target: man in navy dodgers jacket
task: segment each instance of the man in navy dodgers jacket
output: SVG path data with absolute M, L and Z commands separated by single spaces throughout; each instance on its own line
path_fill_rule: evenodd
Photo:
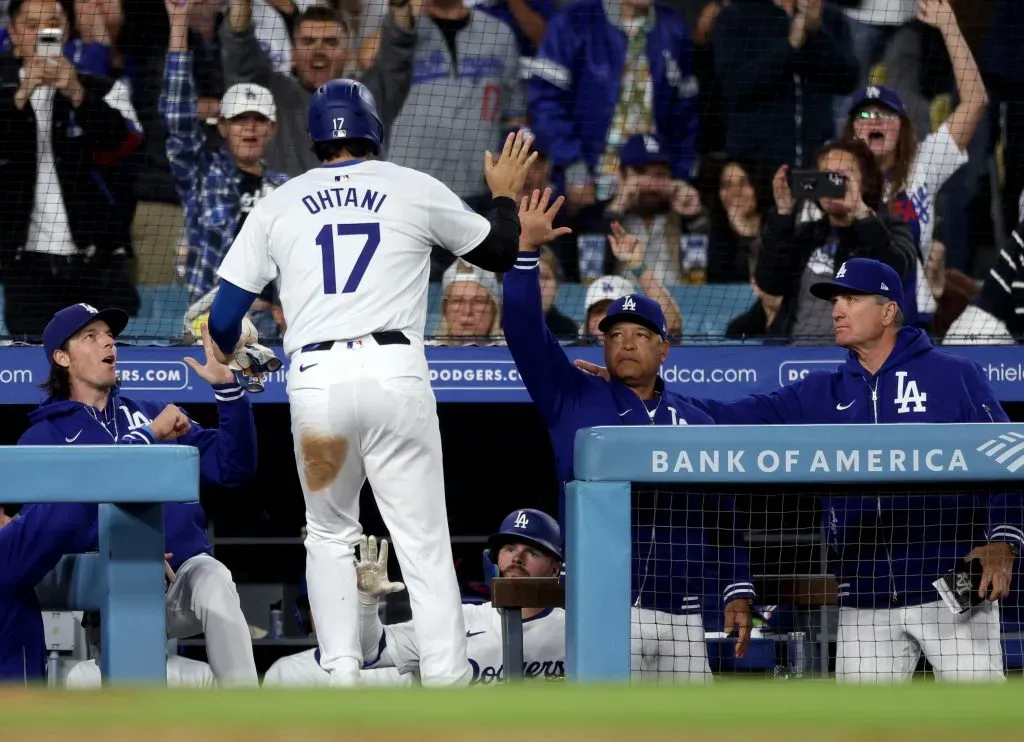
M 552 221 L 564 200 L 560 197 L 549 209 L 550 188 L 542 195 L 535 190 L 530 203 L 520 210 L 520 253 L 516 266 L 504 276 L 503 322 L 507 344 L 523 381 L 548 428 L 555 456 L 558 479 L 563 483 L 573 479 L 573 448 L 576 431 L 593 426 L 710 424 L 712 420 L 683 397 L 668 390 L 658 372 L 669 351 L 663 312 L 656 301 L 632 293 L 613 302 L 599 328 L 605 336 L 604 353 L 611 380 L 589 375 L 574 366 L 545 324 L 539 280 L 539 247 L 568 229 L 552 230 Z M 722 596 L 727 633 L 738 627 L 737 657 L 743 655 L 750 632 L 750 600 L 754 596 L 746 547 L 736 541 L 732 498 L 675 494 L 672 504 L 640 503 L 633 527 L 633 625 L 632 668 L 639 677 L 662 680 L 710 679 L 700 608 L 701 599 L 710 593 Z M 704 573 L 711 564 L 718 566 L 709 582 L 718 584 L 705 588 Z M 632 239 L 616 225 L 611 239 Z M 560 515 L 564 521 L 564 504 L 560 504 Z
M 44 576 L 53 569 L 64 555 L 91 550 L 90 541 L 95 542 L 98 507 L 94 504 L 31 504 L 17 511 L 15 505 L 0 505 L 0 683 L 41 683 L 45 678 L 47 658 L 41 609 L 35 589 Z
M 1024 500 L 1017 494 L 950 496 L 876 496 L 824 498 L 822 506 L 827 528 L 831 566 L 837 578 L 841 606 L 836 673 L 841 682 L 889 682 L 910 679 L 923 652 L 938 678 L 949 680 L 995 680 L 1003 677 L 998 600 L 1008 594 L 1015 558 L 1024 542 Z M 858 258 L 845 261 L 832 281 L 812 285 L 813 295 L 830 301 L 837 344 L 850 350 L 845 364 L 836 370 L 815 372 L 772 393 L 752 395 L 734 402 L 694 401 L 720 424 L 854 424 L 1008 422 L 981 369 L 973 362 L 934 349 L 924 331 L 902 326 L 904 299 L 900 278 L 892 268 L 875 260 Z M 955 615 L 943 605 L 932 583 L 964 559 L 980 561 L 982 573 L 979 595 L 988 599 L 966 614 Z
M 133 400 L 121 395 L 118 390 L 115 339 L 128 323 L 128 315 L 117 309 L 98 310 L 86 304 L 75 304 L 56 313 L 43 331 L 44 347 L 50 366 L 46 400 L 28 416 L 31 425 L 19 441 L 19 445 L 146 445 L 168 441 L 199 448 L 201 480 L 224 486 L 240 486 L 256 473 L 257 443 L 251 404 L 228 366 L 216 361 L 208 334 L 204 329 L 205 366 L 190 358 L 185 359 L 195 374 L 213 387 L 220 421 L 219 429 L 204 430 L 176 406 Z M 168 634 L 176 639 L 205 633 L 209 663 L 220 685 L 258 685 L 249 629 L 229 570 L 211 555 L 204 510 L 199 502 L 164 504 L 165 551 L 176 578 L 166 593 Z M 95 529 L 89 550 L 97 548 Z

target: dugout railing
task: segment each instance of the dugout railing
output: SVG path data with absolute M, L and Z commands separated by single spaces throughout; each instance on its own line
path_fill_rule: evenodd
M 575 445 L 576 480 L 568 484 L 566 494 L 566 669 L 569 679 L 580 682 L 627 682 L 630 677 L 632 506 L 634 487 L 700 487 L 707 491 L 809 486 L 827 488 L 831 496 L 875 491 L 960 492 L 1003 486 L 1012 492 L 1024 466 L 1024 424 L 988 424 L 841 426 L 679 426 L 599 427 L 579 431 Z M 806 576 L 800 587 L 794 587 L 793 577 L 779 576 L 789 592 L 805 592 L 808 607 L 826 600 L 823 576 Z
M 71 610 L 98 610 L 102 614 L 100 671 L 106 685 L 166 685 L 166 642 L 163 503 L 199 501 L 199 453 L 195 447 L 172 445 L 152 446 L 0 446 L 0 462 L 9 499 L 27 503 L 98 503 L 98 553 L 66 556 L 50 576 L 56 584 L 50 589 L 62 593 L 57 600 Z

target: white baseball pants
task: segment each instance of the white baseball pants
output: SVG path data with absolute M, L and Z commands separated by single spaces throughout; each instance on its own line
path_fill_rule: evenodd
M 887 609 L 841 608 L 838 631 L 836 674 L 839 683 L 896 683 L 910 680 L 922 653 L 931 665 L 937 680 L 962 682 L 973 681 L 999 681 L 1004 679 L 998 604 L 985 602 L 967 614 L 956 616 L 940 601 L 910 607 Z
M 320 665 L 331 675 L 331 685 L 358 684 L 362 662 L 354 554 L 362 533 L 359 517 L 359 493 L 368 478 L 398 558 L 410 599 L 424 685 L 468 685 L 471 676 L 460 595 L 451 550 L 444 489 L 442 453 L 436 407 L 421 341 L 408 345 L 379 345 L 368 336 L 356 342 L 337 342 L 328 350 L 295 353 L 287 377 L 296 460 L 306 506 L 307 580 L 311 610 L 321 651 Z
M 707 656 L 703 622 L 699 614 L 678 615 L 649 609 L 633 607 L 631 611 L 631 679 L 644 682 L 669 683 L 710 683 L 713 679 Z
M 248 623 L 241 609 L 238 593 L 231 574 L 225 565 L 207 554 L 199 554 L 185 561 L 177 571 L 175 580 L 169 586 L 165 596 L 167 631 L 170 638 L 187 638 L 201 633 L 205 635 L 207 655 L 213 673 L 221 687 L 240 686 L 258 686 L 259 682 L 254 660 L 252 641 Z

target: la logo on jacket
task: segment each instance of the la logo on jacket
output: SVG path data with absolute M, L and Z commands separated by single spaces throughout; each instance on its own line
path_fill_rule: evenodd
M 904 414 L 910 412 L 921 413 L 926 412 L 925 402 L 927 401 L 927 393 L 919 391 L 916 381 L 912 379 L 907 380 L 908 372 L 900 371 L 896 373 L 898 385 L 897 395 L 893 402 L 898 406 L 896 410 L 898 414 Z

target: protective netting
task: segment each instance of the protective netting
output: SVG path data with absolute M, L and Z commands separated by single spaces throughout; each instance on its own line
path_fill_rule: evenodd
M 306 109 L 315 86 L 338 76 L 360 77 L 373 93 L 386 130 L 384 158 L 433 174 L 481 213 L 489 208 L 482 159 L 511 127 L 530 126 L 540 157 L 523 190 L 550 185 L 569 198 L 559 220 L 575 231 L 546 248 L 541 268 L 549 327 L 565 342 L 595 342 L 593 329 L 611 299 L 635 290 L 657 297 L 669 320 L 669 332 L 688 341 L 789 337 L 831 343 L 831 308 L 808 293 L 809 282 L 833 274 L 850 255 L 877 257 L 901 274 L 907 321 L 963 343 L 1008 342 L 1021 335 L 1024 248 L 1014 229 L 1024 178 L 1024 108 L 1013 73 L 1024 27 L 1014 2 L 882 0 L 834 3 L 817 0 L 680 0 L 665 4 L 639 0 L 410 1 L 399 5 L 378 0 L 119 0 L 8 0 L 0 4 L 4 64 L 0 134 L 0 258 L 3 264 L 4 337 L 35 340 L 54 309 L 78 301 L 123 307 L 134 317 L 123 338 L 144 344 L 188 342 L 211 301 L 219 263 L 255 203 L 288 179 L 318 165 L 306 132 Z M 436 247 L 431 264 L 427 332 L 445 343 L 501 344 L 499 277 L 473 272 Z M 253 305 L 252 316 L 267 341 L 279 337 L 287 322 L 271 284 Z M 635 238 L 612 245 L 607 236 L 615 220 Z M 825 141 L 845 138 L 838 150 L 822 151 Z
M 1020 666 L 1020 616 L 1014 550 L 1021 537 L 1022 496 L 1006 487 L 960 483 L 931 486 L 657 487 L 634 485 L 632 506 L 633 568 L 632 668 L 636 679 L 669 682 L 707 682 L 713 673 L 751 673 L 780 678 L 832 675 L 841 682 L 895 682 L 929 671 L 946 680 L 980 680 Z M 742 658 L 735 655 L 739 626 L 729 609 L 744 610 L 749 599 L 752 635 Z M 1004 594 L 996 604 L 977 595 L 990 573 Z

